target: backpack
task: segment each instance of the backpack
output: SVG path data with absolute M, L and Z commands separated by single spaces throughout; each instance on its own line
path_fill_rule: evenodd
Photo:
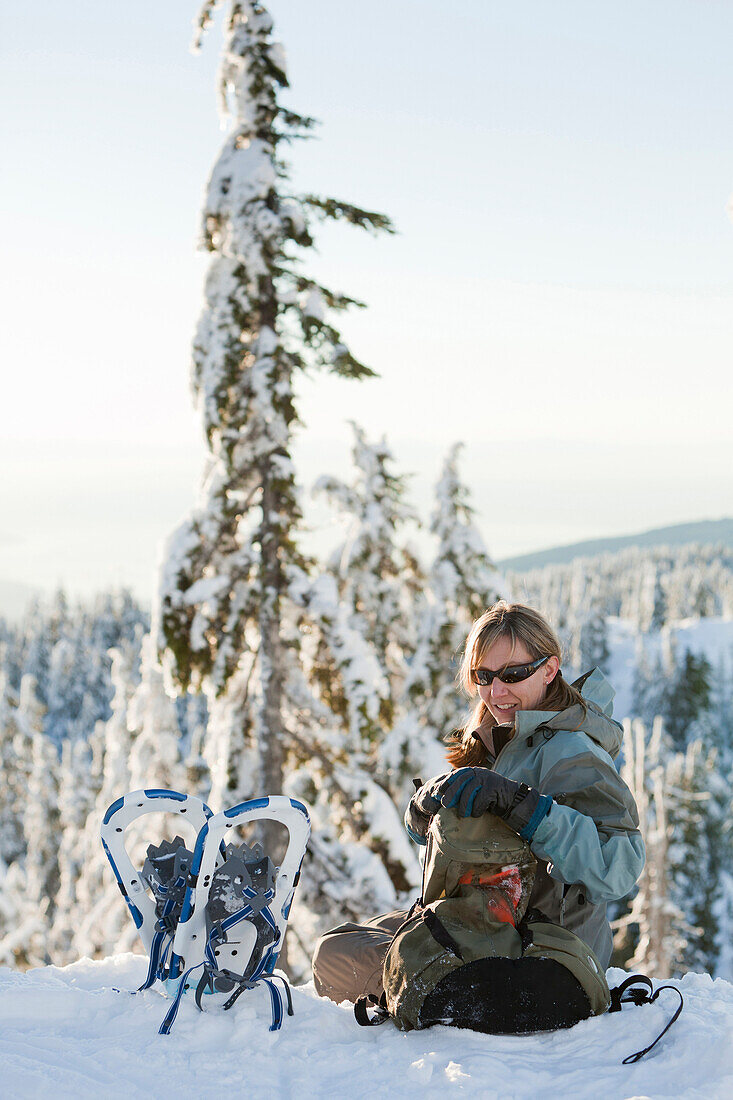
M 443 807 L 432 819 L 428 830 L 421 896 L 391 940 L 383 965 L 383 994 L 361 996 L 354 1008 L 359 1024 L 376 1024 L 391 1019 L 402 1032 L 442 1023 L 489 1033 L 526 1033 L 568 1027 L 589 1016 L 620 1010 L 622 1002 L 643 1003 L 652 999 L 646 992 L 629 987 L 640 982 L 653 989 L 649 979 L 639 975 L 611 993 L 602 967 L 592 950 L 573 932 L 550 921 L 542 913 L 528 907 L 537 863 L 528 844 L 501 819 L 488 813 L 478 818 L 460 818 L 454 810 Z M 376 1004 L 376 1014 L 370 1017 L 367 1006 Z

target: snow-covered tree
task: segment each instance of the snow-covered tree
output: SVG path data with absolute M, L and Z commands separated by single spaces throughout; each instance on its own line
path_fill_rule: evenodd
M 437 538 L 438 547 L 415 610 L 417 643 L 407 674 L 400 710 L 400 718 L 381 750 L 395 789 L 404 797 L 409 792 L 403 782 L 416 774 L 434 774 L 445 767 L 444 747 L 440 739 L 461 723 L 462 706 L 455 681 L 466 637 L 474 620 L 500 598 L 508 596 L 506 582 L 494 565 L 475 522 L 468 489 L 459 476 L 458 465 L 461 449 L 460 443 L 449 451 L 435 489 L 435 503 L 430 524 L 431 533 Z
M 161 668 L 158 663 L 155 640 L 149 633 L 143 641 L 141 656 L 141 679 L 129 703 L 127 714 L 128 726 L 134 738 L 130 758 L 130 785 L 133 789 L 149 787 L 180 789 L 184 779 L 184 771 L 180 748 L 181 739 L 175 702 L 166 692 Z
M 668 686 L 667 678 L 668 672 L 665 668 L 661 655 L 657 653 L 651 658 L 644 644 L 643 635 L 637 638 L 632 691 L 632 713 L 639 718 L 647 728 L 651 728 L 654 718 L 664 712 Z
M 304 633 L 302 656 L 311 691 L 315 693 L 325 709 L 323 713 L 326 724 L 337 724 L 343 731 L 342 752 L 350 758 L 365 761 L 373 755 L 374 748 L 382 739 L 392 719 L 394 702 L 389 680 L 382 668 L 373 647 L 354 622 L 348 606 L 340 596 L 337 579 L 327 572 L 313 578 L 301 571 L 299 577 L 292 577 L 291 592 L 304 612 L 301 626 Z
M 2 778 L 0 785 L 0 858 L 6 866 L 19 859 L 24 851 L 24 840 L 22 810 L 26 794 L 31 740 L 21 739 L 17 721 L 18 698 L 9 683 L 5 672 L 0 669 L 0 774 Z
M 674 673 L 665 702 L 665 728 L 677 748 L 684 748 L 690 740 L 693 725 L 710 706 L 711 680 L 712 669 L 709 662 L 704 654 L 697 655 L 689 650 L 686 650 Z
M 60 840 L 58 848 L 59 883 L 54 914 L 48 933 L 49 954 L 55 963 L 72 962 L 77 956 L 73 943 L 81 909 L 77 895 L 77 887 L 85 871 L 86 850 L 84 829 L 88 818 L 93 809 L 96 792 L 92 783 L 91 760 L 91 747 L 89 741 L 79 738 L 65 740 L 62 745 L 58 789 L 58 816 Z
M 731 797 L 727 781 L 717 773 L 716 752 L 705 748 L 701 740 L 692 740 L 685 751 L 672 755 L 665 771 L 665 794 L 669 808 L 668 814 L 670 895 L 674 906 L 684 913 L 687 936 L 679 957 L 675 962 L 674 972 L 700 971 L 715 972 L 719 953 L 719 917 L 716 906 L 726 852 L 725 826 L 730 817 Z
M 638 720 L 624 723 L 624 761 L 622 775 L 634 796 L 639 813 L 639 825 L 646 847 L 646 862 L 628 913 L 616 922 L 616 942 L 618 946 L 634 929 L 637 934 L 630 939 L 633 951 L 629 959 L 628 945 L 625 951 L 626 966 L 660 978 L 671 976 L 685 947 L 689 930 L 683 913 L 675 904 L 671 894 L 671 880 L 669 870 L 669 822 L 664 780 L 665 763 L 668 758 L 663 741 L 662 720 L 657 718 L 648 743 L 644 725 Z
M 618 922 L 617 947 L 626 939 L 625 965 L 661 977 L 679 975 L 693 969 L 715 973 L 721 948 L 721 922 L 724 917 L 718 902 L 725 867 L 730 865 L 730 838 L 727 831 L 731 805 L 730 786 L 717 772 L 715 751 L 704 746 L 701 740 L 693 740 L 683 752 L 676 752 L 664 732 L 662 718 L 657 717 L 650 739 L 641 721 L 625 722 L 623 775 L 636 799 L 647 853 L 646 865 L 629 910 Z M 627 937 L 635 929 L 636 937 Z
M 667 617 L 667 603 L 662 580 L 661 568 L 653 562 L 648 562 L 640 577 L 639 604 L 642 630 L 659 630 L 663 625 Z
M 54 744 L 43 732 L 44 708 L 37 698 L 35 680 L 27 674 L 21 682 L 18 721 L 32 745 L 31 767 L 24 801 L 25 865 L 25 897 L 26 913 L 22 960 L 35 965 L 51 962 L 46 934 L 54 918 L 59 879 L 58 846 L 59 826 L 58 795 L 58 754 Z
M 272 19 L 262 3 L 244 0 L 229 5 L 220 77 L 221 112 L 231 129 L 210 177 L 203 213 L 203 246 L 213 254 L 206 285 L 206 302 L 193 345 L 193 388 L 203 419 L 209 453 L 198 506 L 169 542 L 160 585 L 159 640 L 171 680 L 182 688 L 202 686 L 207 691 L 217 767 L 224 770 L 216 782 L 238 796 L 282 789 L 284 763 L 289 752 L 287 687 L 290 667 L 298 662 L 297 634 L 287 632 L 289 570 L 305 564 L 296 544 L 301 510 L 290 446 L 298 423 L 295 393 L 296 379 L 307 369 L 318 369 L 357 379 L 371 374 L 349 351 L 329 316 L 356 302 L 321 285 L 302 270 L 302 255 L 312 246 L 311 223 L 318 218 L 341 220 L 371 230 L 390 230 L 388 219 L 340 201 L 293 193 L 283 152 L 288 143 L 310 131 L 313 121 L 283 107 L 278 97 L 287 84 L 283 48 L 272 38 Z M 199 26 L 203 32 L 219 4 L 208 2 L 203 7 Z
M 81 954 L 92 954 L 96 951 L 107 952 L 115 948 L 130 950 L 136 939 L 135 929 L 129 926 L 124 905 L 120 905 L 119 891 L 100 843 L 100 824 L 109 805 L 130 789 L 130 761 L 132 741 L 128 723 L 128 706 L 139 681 L 139 651 L 135 643 L 127 643 L 112 651 L 112 678 L 114 693 L 111 717 L 101 729 L 91 770 L 92 783 L 99 791 L 84 828 L 83 872 L 77 884 L 77 895 L 80 906 L 80 917 L 74 937 L 74 949 Z
M 413 653 L 416 639 L 414 605 L 421 578 L 416 557 L 404 540 L 404 528 L 418 519 L 407 501 L 405 478 L 392 471 L 393 458 L 385 440 L 370 443 L 362 429 L 353 423 L 354 438 L 353 457 L 355 477 L 351 484 L 329 475 L 320 478 L 314 490 L 326 496 L 348 522 L 346 539 L 331 555 L 328 568 L 337 585 L 338 604 L 346 611 L 348 625 L 366 644 L 377 662 L 377 675 L 373 677 L 371 690 L 381 701 L 379 716 L 383 732 L 392 725 L 396 702 L 404 683 L 407 664 Z M 339 697 L 346 689 L 338 658 L 330 664 L 333 674 L 329 683 L 328 644 L 317 669 L 326 694 L 339 706 Z M 329 647 L 335 655 L 344 648 L 337 642 Z

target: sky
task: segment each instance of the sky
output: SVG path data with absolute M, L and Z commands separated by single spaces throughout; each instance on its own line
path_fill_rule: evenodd
M 388 441 L 426 519 L 443 456 L 456 440 L 465 443 L 461 465 L 487 546 L 496 558 L 572 541 L 731 514 L 731 350 L 733 346 L 733 224 L 726 208 L 733 188 L 733 6 L 712 0 L 675 0 L 613 3 L 465 0 L 451 6 L 436 1 L 272 0 L 270 7 L 289 62 L 288 105 L 321 120 L 317 139 L 293 149 L 294 188 L 332 195 L 391 215 L 399 233 L 378 239 L 340 225 L 323 230 L 309 268 L 317 278 L 369 305 L 344 320 L 342 329 L 355 354 L 381 376 L 363 384 L 314 376 L 301 385 L 297 464 L 305 492 L 320 473 L 348 473 L 352 420 Z M 203 186 L 224 136 L 216 115 L 215 77 L 220 36 L 215 25 L 198 56 L 188 50 L 196 4 L 183 0 L 6 4 L 0 27 L 0 240 L 0 355 L 3 395 L 0 412 L 0 581 L 82 594 L 124 583 L 149 600 L 162 541 L 192 505 L 204 450 L 188 383 L 191 338 L 201 305 L 207 257 L 195 250 Z M 338 533 L 323 507 L 312 507 L 309 538 L 327 547 Z

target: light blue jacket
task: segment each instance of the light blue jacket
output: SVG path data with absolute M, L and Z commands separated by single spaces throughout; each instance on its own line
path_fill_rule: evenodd
M 493 761 L 487 751 L 486 766 L 515 781 L 525 783 L 552 797 L 552 806 L 535 831 L 530 846 L 539 863 L 530 903 L 552 920 L 572 929 L 593 949 L 604 967 L 609 964 L 612 944 L 605 903 L 625 897 L 634 886 L 645 864 L 645 848 L 638 826 L 638 813 L 632 794 L 613 765 L 622 745 L 622 727 L 611 718 L 614 691 L 599 669 L 594 669 L 577 683 L 588 708 L 586 716 L 577 704 L 561 712 L 521 711 L 516 714 L 514 734 Z

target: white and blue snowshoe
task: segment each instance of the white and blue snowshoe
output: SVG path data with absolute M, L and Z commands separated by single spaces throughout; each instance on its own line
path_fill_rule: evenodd
M 153 963 L 153 957 L 170 948 L 183 902 L 192 853 L 187 851 L 184 841 L 179 837 L 172 843 L 165 841 L 157 848 L 151 844 L 143 869 L 134 867 L 125 845 L 125 831 L 134 821 L 152 812 L 167 812 L 185 816 L 197 835 L 213 813 L 200 798 L 162 789 L 135 790 L 114 802 L 107 810 L 101 828 L 102 844 L 145 949 Z M 180 849 L 181 854 L 176 860 L 176 852 Z M 156 957 L 155 970 L 159 967 Z
M 213 816 L 203 802 L 168 791 L 137 791 L 119 800 L 107 811 L 102 829 L 103 844 L 151 960 L 143 990 L 159 980 L 174 1001 L 159 1031 L 165 1035 L 172 1028 L 183 994 L 194 986 L 199 1009 L 205 994 L 228 1010 L 244 990 L 264 981 L 270 992 L 272 1011 L 272 1031 L 280 1028 L 285 1011 L 277 979 L 283 984 L 288 1014 L 292 1014 L 292 1001 L 285 976 L 275 972 L 310 831 L 308 814 L 304 804 L 283 796 L 255 799 Z M 189 851 L 180 837 L 151 846 L 141 872 L 136 872 L 123 845 L 125 826 L 141 814 L 163 809 L 187 813 L 201 822 L 193 852 Z M 288 829 L 288 846 L 281 865 L 278 869 L 259 844 L 227 843 L 234 826 L 265 820 L 276 820 Z M 165 799 L 186 801 L 186 806 L 167 804 Z

